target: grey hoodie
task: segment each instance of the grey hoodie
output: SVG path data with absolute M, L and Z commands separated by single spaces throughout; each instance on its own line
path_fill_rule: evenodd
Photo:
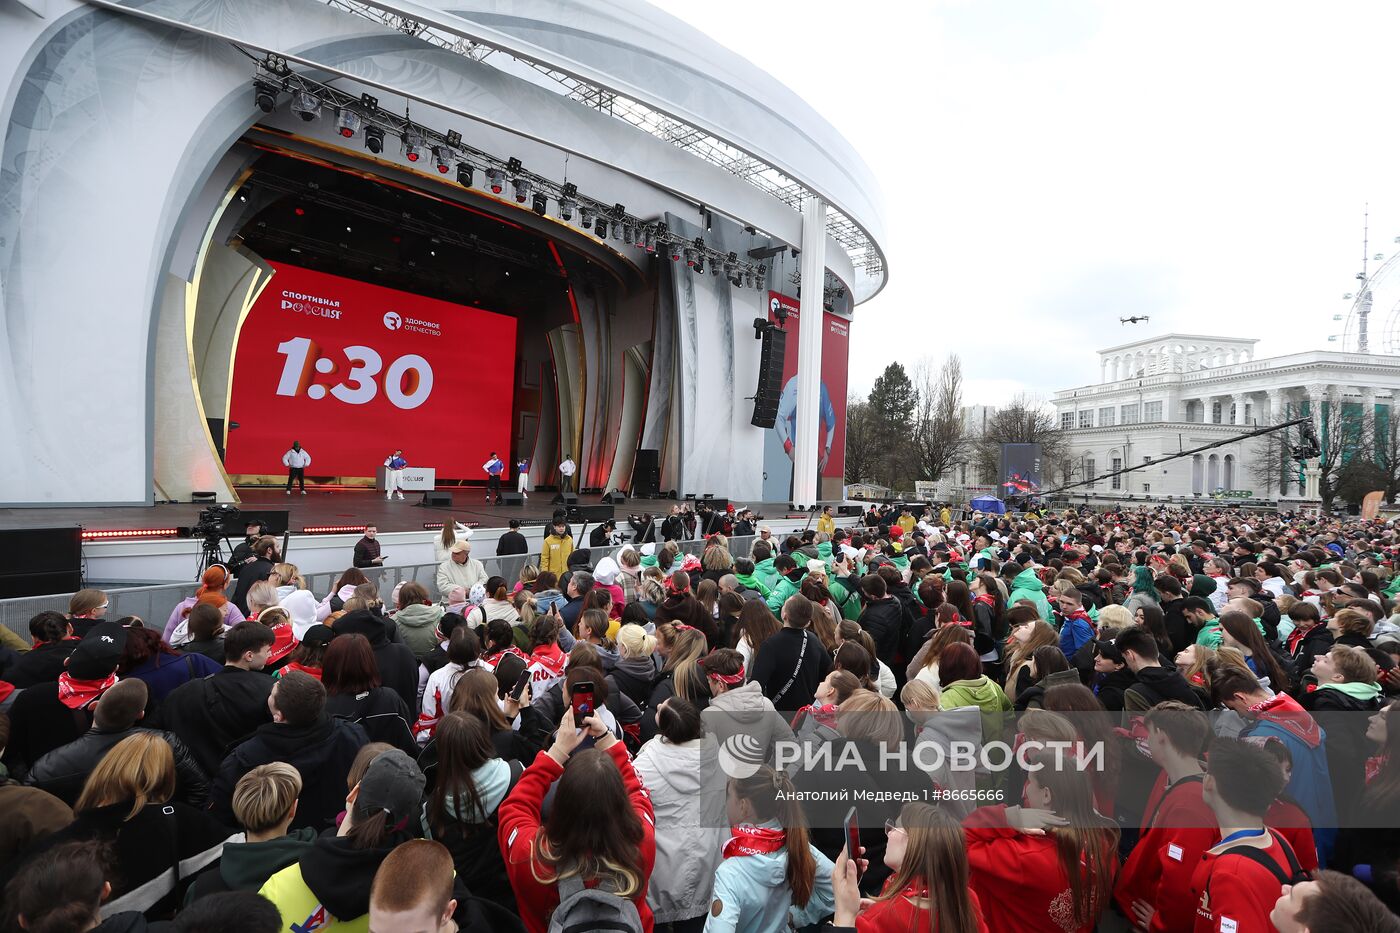
M 775 709 L 772 703 L 763 693 L 759 683 L 752 681 L 714 697 L 702 712 L 702 719 L 707 731 L 715 736 L 717 742 L 728 751 L 752 763 L 774 764 L 776 742 L 796 740 L 789 724 Z M 752 741 L 725 745 L 737 736 L 749 736 Z
M 656 855 L 653 877 L 666 879 L 665 885 L 651 884 L 646 897 L 658 924 L 690 919 L 706 914 L 716 871 L 722 860 L 722 848 L 729 835 L 725 810 L 726 776 L 720 768 L 714 736 L 709 736 L 676 745 L 658 736 L 643 745 L 633 764 L 651 799 L 654 810 Z

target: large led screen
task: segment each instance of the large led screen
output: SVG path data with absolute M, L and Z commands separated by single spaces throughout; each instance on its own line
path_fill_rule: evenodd
M 283 473 L 282 456 L 295 440 L 313 457 L 308 476 L 371 477 L 387 456 L 400 447 L 410 465 L 436 468 L 438 478 L 483 478 L 481 467 L 493 450 L 509 461 L 516 320 L 507 316 L 275 262 L 276 272 L 241 326 L 235 356 L 230 409 L 226 469 L 233 474 Z

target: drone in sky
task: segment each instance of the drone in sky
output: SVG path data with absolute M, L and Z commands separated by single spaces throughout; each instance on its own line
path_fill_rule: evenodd
M 1150 318 L 1146 315 L 1141 316 L 1133 316 L 1122 318 L 1120 318 L 1120 324 L 1135 324 L 1141 322 L 1147 322 Z

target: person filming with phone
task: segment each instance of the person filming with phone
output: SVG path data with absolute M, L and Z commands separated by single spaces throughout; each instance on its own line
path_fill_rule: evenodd
M 552 923 L 565 928 L 653 929 L 654 922 L 645 898 L 655 858 L 653 808 L 624 746 L 593 711 L 593 695 L 578 681 L 550 748 L 539 753 L 499 808 L 499 841 L 523 923 L 528 933 L 545 933 Z M 554 789 L 548 817 L 542 815 L 543 803 L 552 785 Z M 594 740 L 593 748 L 580 749 L 586 738 Z

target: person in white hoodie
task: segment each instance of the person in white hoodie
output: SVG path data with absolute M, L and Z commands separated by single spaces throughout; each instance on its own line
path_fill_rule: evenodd
M 292 622 L 294 639 L 299 642 L 309 628 L 318 623 L 317 612 L 317 602 L 311 591 L 298 589 L 281 598 L 279 604 L 287 610 Z
M 811 925 L 833 912 L 832 861 L 810 844 L 806 820 L 793 785 L 786 776 L 763 765 L 748 777 L 730 779 L 727 792 L 726 813 L 732 836 L 723 846 L 723 859 L 716 872 L 704 933 L 778 933 Z
M 656 715 L 658 735 L 642 746 L 633 763 L 650 796 L 654 810 L 656 852 L 653 877 L 667 879 L 665 884 L 651 884 L 646 895 L 658 926 L 672 924 L 675 930 L 701 930 L 709 906 L 713 879 L 723 857 L 722 847 L 727 838 L 725 800 L 727 779 L 719 767 L 718 749 L 713 735 L 706 734 L 699 710 L 692 704 L 673 696 L 661 704 Z

